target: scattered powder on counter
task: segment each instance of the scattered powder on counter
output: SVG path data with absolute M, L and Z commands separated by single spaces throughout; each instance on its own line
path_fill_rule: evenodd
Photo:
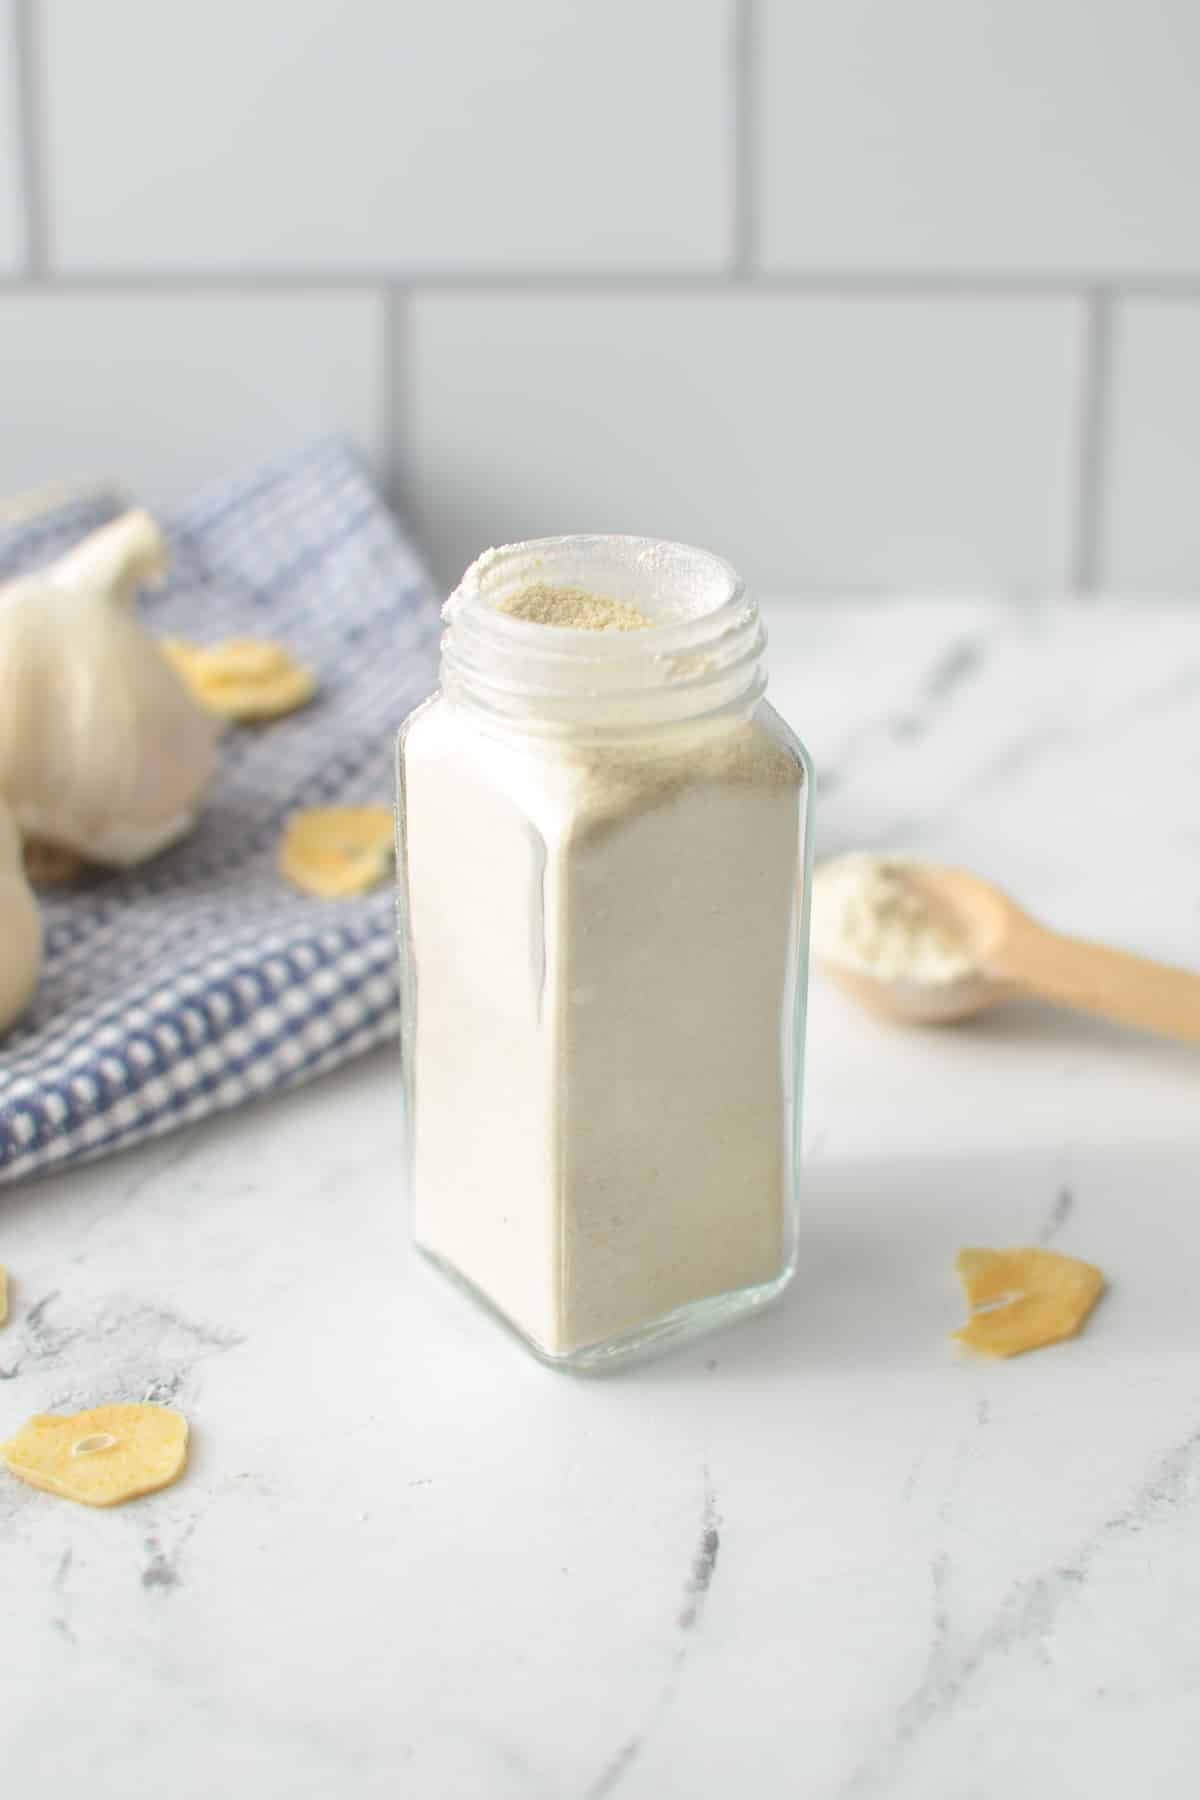
M 499 603 L 496 610 L 523 621 L 563 628 L 603 631 L 629 631 L 649 628 L 653 622 L 633 605 L 607 597 L 593 594 L 577 586 L 556 586 L 535 582 Z
M 813 892 L 812 930 L 814 954 L 823 961 L 891 980 L 905 980 L 927 984 L 945 984 L 969 975 L 974 965 L 968 946 L 930 906 L 904 861 L 854 853 L 830 860 L 817 868 Z

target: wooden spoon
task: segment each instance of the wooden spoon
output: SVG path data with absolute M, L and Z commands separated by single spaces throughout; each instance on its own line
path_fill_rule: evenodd
M 1200 1045 L 1200 974 L 1054 932 L 1037 923 L 998 888 L 966 871 L 887 858 L 889 870 L 901 874 L 948 935 L 963 948 L 970 962 L 969 972 L 952 980 L 931 982 L 880 976 L 859 963 L 820 957 L 821 967 L 847 991 L 877 1014 L 905 1023 L 934 1024 L 964 1019 L 1018 993 L 1108 1018 L 1130 1027 Z

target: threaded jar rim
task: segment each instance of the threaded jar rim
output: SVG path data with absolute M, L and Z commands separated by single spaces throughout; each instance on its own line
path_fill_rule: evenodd
M 519 542 L 487 551 L 471 565 L 443 609 L 441 685 L 447 697 L 492 720 L 534 734 L 570 734 L 573 730 L 618 735 L 750 709 L 765 689 L 765 634 L 756 604 L 735 570 L 723 558 L 692 546 L 637 536 L 574 534 Z M 611 631 L 552 625 L 512 616 L 500 606 L 533 584 L 571 587 L 633 606 L 652 621 L 647 629 Z

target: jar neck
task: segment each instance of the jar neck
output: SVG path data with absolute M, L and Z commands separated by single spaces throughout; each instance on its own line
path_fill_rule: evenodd
M 757 608 L 734 570 L 720 558 L 688 546 L 639 537 L 579 535 L 528 541 L 488 551 L 470 567 L 443 609 L 442 693 L 495 727 L 537 736 L 620 738 L 751 711 L 766 686 L 765 635 Z M 634 608 L 651 622 L 645 629 L 598 630 L 543 624 L 499 609 L 535 584 L 540 588 L 574 588 Z

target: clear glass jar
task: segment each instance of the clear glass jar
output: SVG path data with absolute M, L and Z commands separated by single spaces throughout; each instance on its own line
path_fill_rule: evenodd
M 807 951 L 811 769 L 805 750 L 763 698 L 765 637 L 755 604 L 728 563 L 690 547 L 638 538 L 577 536 L 518 543 L 480 557 L 445 607 L 440 690 L 402 726 L 397 747 L 402 1029 L 415 1242 L 552 1364 L 584 1369 L 721 1323 L 772 1300 L 793 1275 Z M 588 630 L 534 622 L 496 609 L 535 584 L 579 589 L 638 608 L 650 629 Z

